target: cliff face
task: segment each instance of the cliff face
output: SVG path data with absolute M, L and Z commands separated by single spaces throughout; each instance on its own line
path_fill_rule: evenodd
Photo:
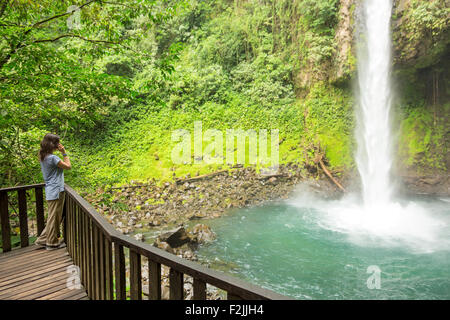
M 449 34 L 450 0 L 429 0 L 425 1 L 413 0 L 394 0 L 393 17 L 393 46 L 394 66 L 396 70 L 412 69 L 418 70 L 442 64 L 444 59 L 448 54 L 448 48 L 450 40 Z M 348 81 L 355 74 L 355 21 L 357 21 L 357 8 L 362 0 L 341 0 L 337 2 L 336 15 L 337 21 L 334 25 L 334 38 L 327 39 L 332 47 L 332 55 L 320 61 L 314 61 L 309 58 L 308 62 L 317 64 L 315 68 L 310 67 L 301 69 L 297 77 L 301 80 L 297 83 L 302 87 L 306 87 L 312 82 L 319 80 L 328 80 L 332 82 Z M 313 28 L 306 31 L 314 33 Z M 295 37 L 301 39 L 302 34 Z
M 330 80 L 334 82 L 345 81 L 349 80 L 352 75 L 355 71 L 355 64 L 354 39 L 355 29 L 354 22 L 355 6 L 356 8 L 355 0 L 340 0 L 338 17 L 340 18 L 336 28 L 335 37 L 335 47 L 336 53 L 334 63 L 334 67 L 330 76 Z

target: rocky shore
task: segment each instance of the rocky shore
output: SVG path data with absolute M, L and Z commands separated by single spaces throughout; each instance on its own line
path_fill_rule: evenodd
M 207 243 L 215 239 L 214 231 L 202 223 L 202 219 L 211 219 L 220 217 L 231 209 L 259 205 L 269 201 L 288 198 L 298 183 L 303 182 L 309 185 L 312 192 L 320 193 L 325 197 L 337 197 L 341 194 L 337 187 L 318 171 L 318 167 L 300 167 L 294 164 L 280 167 L 277 174 L 269 175 L 261 174 L 251 167 L 232 169 L 198 177 L 185 176 L 172 182 L 159 184 L 155 181 L 144 184 L 133 183 L 129 185 L 108 190 L 98 190 L 97 195 L 86 196 L 87 200 L 118 230 L 124 234 L 128 234 L 138 240 L 147 242 L 168 252 L 190 260 L 197 261 L 196 250 L 199 245 Z M 167 298 L 169 288 L 168 277 L 168 270 L 162 267 L 162 296 Z M 218 299 L 222 298 L 221 292 L 212 287 L 208 287 L 208 299 Z M 148 287 L 148 276 L 147 264 L 143 262 L 142 277 L 145 293 Z M 192 294 L 192 281 L 185 280 L 185 297 L 189 298 Z M 144 236 L 150 232 L 154 236 L 148 237 Z

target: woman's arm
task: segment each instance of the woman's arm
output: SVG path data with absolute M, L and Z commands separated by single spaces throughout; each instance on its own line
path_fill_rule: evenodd
M 59 144 L 58 149 L 63 155 L 63 160 L 59 161 L 58 166 L 58 167 L 64 169 L 69 170 L 71 169 L 71 165 L 70 160 L 67 154 L 66 153 L 64 146 L 61 144 Z

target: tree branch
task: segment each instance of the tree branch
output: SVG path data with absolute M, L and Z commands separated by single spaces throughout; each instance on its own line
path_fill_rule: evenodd
M 120 44 L 119 42 L 115 42 L 111 41 L 103 40 L 90 39 L 83 37 L 79 35 L 73 34 L 64 34 L 52 39 L 41 39 L 35 40 L 31 43 L 37 43 L 54 42 L 63 38 L 71 37 L 74 38 L 78 38 L 85 41 L 93 43 L 97 43 L 114 44 Z M 23 45 L 26 46 L 28 45 Z

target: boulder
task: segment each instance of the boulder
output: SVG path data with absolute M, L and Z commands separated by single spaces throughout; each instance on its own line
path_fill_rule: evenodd
M 161 242 L 167 242 L 172 248 L 176 248 L 181 246 L 186 243 L 190 242 L 191 240 L 185 230 L 184 227 L 180 227 L 173 230 L 166 232 L 162 234 L 158 237 Z
M 199 243 L 205 243 L 213 241 L 216 237 L 215 233 L 212 231 L 210 227 L 204 224 L 199 224 L 195 225 L 190 233 L 193 240 Z
M 154 246 L 158 248 L 173 254 L 175 254 L 175 253 L 174 249 L 166 242 L 162 241 L 161 242 L 159 238 L 157 238 L 153 245 Z

